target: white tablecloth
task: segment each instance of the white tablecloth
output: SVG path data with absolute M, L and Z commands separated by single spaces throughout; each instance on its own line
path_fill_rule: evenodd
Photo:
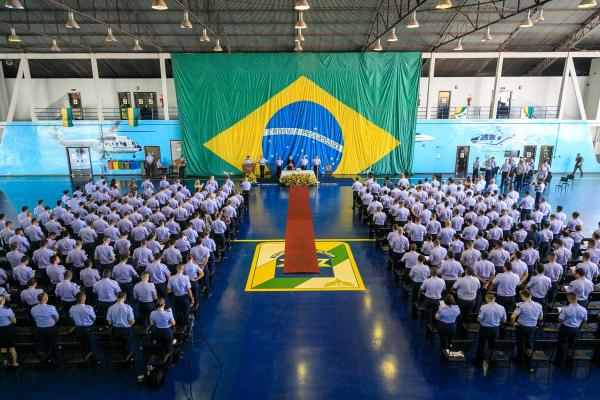
M 316 178 L 316 177 L 313 170 L 283 170 L 281 173 L 280 178 L 280 182 L 284 177 L 295 174 L 304 174 L 311 175 Z

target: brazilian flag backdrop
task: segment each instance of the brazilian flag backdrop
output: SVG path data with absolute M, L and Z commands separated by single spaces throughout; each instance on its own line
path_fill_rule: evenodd
M 317 155 L 321 161 L 321 171 L 329 168 L 336 174 L 355 174 L 367 171 L 379 174 L 393 174 L 410 172 L 412 163 L 421 62 L 421 53 L 268 53 L 264 54 L 172 54 L 172 60 L 179 112 L 183 151 L 188 163 L 188 172 L 193 175 L 215 175 L 240 172 L 242 164 L 248 155 L 255 161 L 264 155 L 271 170 L 275 170 L 275 160 L 281 156 L 286 167 L 289 156 L 298 167 L 302 157 L 307 156 L 310 165 Z

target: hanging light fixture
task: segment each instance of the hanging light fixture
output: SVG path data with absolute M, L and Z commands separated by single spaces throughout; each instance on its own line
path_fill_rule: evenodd
M 596 0 L 581 0 L 580 5 L 579 3 L 578 8 L 593 8 L 597 6 L 597 4 Z
M 492 41 L 493 39 L 490 33 L 490 29 L 488 26 L 487 29 L 483 36 L 482 35 L 481 42 Z
M 189 15 L 188 11 L 185 11 L 184 14 L 183 18 L 180 23 L 180 27 L 183 29 L 192 29 L 193 27 L 191 22 L 189 19 Z
M 297 0 L 295 4 L 294 9 L 300 11 L 304 11 L 310 9 L 310 6 L 307 0 Z
M 222 52 L 223 50 L 220 44 L 220 39 L 217 38 L 216 41 L 216 43 L 213 49 L 214 52 Z
M 155 10 L 159 10 L 161 11 L 169 9 L 164 0 L 153 0 L 153 2 L 151 8 Z
M 533 22 L 530 15 L 531 13 L 532 12 L 528 11 L 527 15 L 520 24 L 519 27 L 522 28 L 528 28 L 533 26 Z
M 6 0 L 5 3 L 5 7 L 11 9 L 17 9 L 21 10 L 25 8 L 19 0 Z
M 451 0 L 438 0 L 438 1 L 435 8 L 438 9 L 448 9 L 452 7 L 452 5 Z
M 135 51 L 141 51 L 143 50 L 139 43 L 139 39 L 135 39 L 135 43 L 132 50 Z
M 398 41 L 398 39 L 395 32 L 395 26 L 391 31 L 387 39 L 388 42 L 394 42 Z
M 301 45 L 300 41 L 295 41 L 295 46 L 293 50 L 296 52 L 300 52 L 304 50 L 303 49 Z
M 543 13 L 543 8 L 541 8 L 539 14 L 535 20 L 535 22 L 541 22 L 545 20 Z
M 19 43 L 21 42 L 21 38 L 17 35 L 14 27 L 11 27 L 11 32 L 9 36 L 8 37 L 8 42 L 13 43 Z
M 111 27 L 108 27 L 107 35 L 105 39 L 108 42 L 117 42 L 117 38 L 113 35 Z
M 297 21 L 295 25 L 295 29 L 307 29 L 307 24 L 304 22 L 303 17 L 303 12 L 299 12 L 299 16 Z
M 303 37 L 302 32 L 301 30 L 297 30 L 297 33 L 295 37 L 295 41 L 300 42 L 305 40 L 304 35 Z
M 462 51 L 463 49 L 462 42 L 462 38 L 459 38 L 457 46 L 452 49 L 455 51 Z
M 420 26 L 416 16 L 416 11 L 413 11 L 412 17 L 411 18 L 405 27 L 410 29 L 417 28 Z
M 379 39 L 378 38 L 374 47 L 373 46 L 373 51 L 382 51 L 383 49 L 382 45 L 381 44 L 381 40 Z
M 51 51 L 56 52 L 60 52 L 61 50 L 59 46 L 57 45 L 57 41 L 54 39 L 53 39 L 51 48 L 50 49 Z
M 210 42 L 210 38 L 207 34 L 207 29 L 205 28 L 203 28 L 203 32 L 199 40 L 202 42 Z
M 66 23 L 65 27 L 69 29 L 79 29 L 80 27 L 78 24 L 75 20 L 73 11 L 69 11 L 68 16 L 68 20 Z

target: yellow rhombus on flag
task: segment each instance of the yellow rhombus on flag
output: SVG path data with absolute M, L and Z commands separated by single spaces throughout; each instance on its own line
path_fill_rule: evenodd
M 401 143 L 390 134 L 335 98 L 306 77 L 302 76 L 248 115 L 204 144 L 211 151 L 238 169 L 248 154 L 257 157 L 262 154 L 262 141 L 265 128 L 274 114 L 283 107 L 299 101 L 311 101 L 324 107 L 335 117 L 341 128 L 344 141 L 344 148 L 340 162 L 334 170 L 334 174 L 354 174 L 362 172 L 377 162 Z

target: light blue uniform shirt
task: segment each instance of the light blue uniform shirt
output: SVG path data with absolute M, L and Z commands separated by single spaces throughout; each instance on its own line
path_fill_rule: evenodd
M 109 278 L 104 278 L 97 282 L 93 286 L 93 292 L 97 294 L 98 298 L 98 301 L 107 302 L 111 302 L 116 301 L 117 295 L 121 290 L 119 284 L 115 281 Z
M 153 302 L 157 294 L 154 284 L 149 282 L 142 282 L 137 283 L 134 287 L 134 294 L 140 302 L 146 303 Z
M 0 327 L 3 327 L 12 325 L 12 318 L 15 318 L 15 314 L 14 314 L 13 310 L 7 307 L 0 307 Z
M 559 314 L 559 319 L 563 320 L 562 324 L 568 327 L 577 328 L 581 325 L 583 321 L 587 321 L 587 310 L 578 304 L 574 303 L 562 308 Z
M 527 264 L 521 260 L 516 259 L 512 263 L 512 267 L 511 272 L 515 273 L 516 274 L 520 277 L 522 277 L 528 270 Z
M 133 253 L 133 258 L 136 262 L 139 268 L 140 267 L 144 267 L 149 265 L 152 261 L 154 257 L 153 254 L 151 250 L 145 247 L 140 247 L 136 249 L 135 249 Z
M 574 292 L 577 297 L 577 301 L 582 301 L 587 300 L 588 296 L 593 290 L 593 283 L 584 277 L 575 280 L 571 282 L 567 288 L 567 292 Z
M 548 262 L 550 263 L 544 264 L 544 275 L 545 275 L 550 278 L 552 282 L 557 282 L 559 278 L 562 275 L 563 271 L 563 266 L 555 262 L 554 263 Z
M 172 312 L 169 308 L 164 310 L 156 310 L 152 311 L 150 315 L 150 319 L 154 324 L 156 328 L 163 329 L 172 327 L 171 321 L 174 320 Z
M 543 274 L 537 275 L 532 276 L 527 285 L 533 297 L 541 299 L 545 297 L 548 291 L 552 285 L 552 282 L 550 278 Z
M 516 292 L 516 288 L 520 281 L 519 276 L 511 271 L 507 271 L 499 274 L 494 277 L 493 283 L 496 287 L 497 293 L 500 296 L 515 296 Z
M 46 270 L 46 272 L 50 280 L 53 285 L 56 285 L 64 280 L 64 274 L 66 270 L 64 266 L 60 265 L 50 265 Z
M 481 326 L 486 327 L 499 327 L 501 322 L 506 321 L 506 312 L 503 306 L 500 305 L 495 302 L 491 302 L 481 306 L 479 314 L 479 318 Z
M 449 306 L 447 305 L 440 308 L 437 313 L 440 322 L 450 324 L 454 324 L 456 321 L 456 319 L 460 313 L 460 309 L 457 305 L 453 305 Z
M 202 245 L 197 245 L 190 250 L 190 253 L 194 259 L 197 263 L 202 263 L 205 259 L 210 257 L 210 250 Z
M 122 328 L 126 328 L 131 327 L 130 320 L 134 320 L 134 316 L 132 308 L 128 305 L 122 302 L 118 302 L 109 307 L 107 314 L 107 320 L 111 322 L 114 327 Z
M 95 313 L 92 307 L 88 305 L 82 304 L 76 304 L 70 308 L 69 313 L 70 318 L 71 318 L 76 326 L 83 327 L 92 326 L 96 317 Z
M 48 267 L 51 263 L 50 258 L 55 254 L 54 251 L 47 248 L 42 247 L 34 251 L 32 256 L 33 260 L 40 269 L 44 269 Z
M 87 259 L 87 255 L 85 251 L 81 249 L 75 249 L 71 251 L 70 251 L 67 257 L 67 262 L 72 264 L 74 268 L 83 268 L 84 264 Z
M 32 268 L 23 264 L 19 264 L 16 268 L 14 268 L 12 272 L 13 276 L 14 279 L 18 280 L 19 284 L 23 286 L 27 285 L 28 280 L 34 276 L 34 274 Z
M 123 263 L 119 263 L 113 268 L 112 273 L 113 278 L 119 283 L 128 283 L 132 282 L 132 278 L 139 276 L 135 270 L 131 265 Z
M 468 301 L 472 301 L 476 299 L 478 289 L 480 288 L 480 282 L 476 277 L 472 276 L 465 276 L 460 278 L 453 284 L 453 288 L 456 289 L 458 298 L 462 300 Z
M 168 288 L 173 290 L 174 296 L 181 296 L 186 295 L 188 291 L 191 287 L 190 279 L 188 276 L 178 273 L 178 274 L 171 276 L 168 283 Z
M 162 258 L 165 263 L 169 265 L 175 265 L 182 261 L 182 256 L 180 250 L 174 247 L 168 247 L 163 251 Z
M 68 302 L 72 302 L 76 301 L 76 296 L 79 291 L 78 286 L 74 283 L 70 281 L 65 280 L 59 283 L 58 283 L 55 290 L 55 294 L 63 301 Z
M 84 285 L 84 286 L 89 287 L 93 287 L 95 283 L 99 281 L 101 278 L 99 274 L 98 270 L 91 268 L 85 268 L 81 270 L 80 275 L 80 279 Z
M 59 314 L 54 306 L 46 304 L 38 304 L 31 309 L 31 314 L 35 321 L 37 328 L 46 328 L 54 326 L 56 323 L 55 318 L 58 318 Z
M 422 283 L 420 287 L 424 294 L 427 298 L 437 300 L 441 299 L 442 292 L 445 290 L 446 286 L 444 280 L 435 276 L 436 277 L 431 277 L 427 279 Z
M 409 276 L 412 280 L 413 282 L 420 283 L 425 281 L 430 275 L 430 269 L 427 265 L 421 264 L 417 264 L 410 269 Z
M 35 305 L 39 303 L 38 299 L 38 295 L 43 292 L 43 290 L 38 288 L 27 288 L 21 292 L 20 297 L 23 302 L 28 305 L 31 306 Z
M 160 263 L 152 263 L 146 267 L 145 271 L 149 274 L 150 278 L 150 282 L 155 283 L 162 283 L 166 282 L 170 275 L 168 268 L 164 264 Z
M 100 263 L 101 264 L 110 264 L 114 261 L 113 259 L 115 255 L 112 247 L 108 245 L 104 244 L 100 245 L 95 248 L 95 257 Z
M 190 278 L 190 281 L 192 281 L 198 277 L 198 273 L 202 271 L 200 267 L 196 264 L 191 262 L 189 262 L 184 265 L 184 274 Z
M 443 280 L 456 280 L 464 271 L 460 263 L 453 259 L 449 259 L 442 262 L 441 266 L 438 272 Z
M 543 310 L 541 304 L 533 301 L 527 301 L 518 303 L 515 311 L 516 316 L 517 314 L 517 322 L 521 325 L 527 327 L 533 327 L 537 326 L 538 321 L 543 315 Z

